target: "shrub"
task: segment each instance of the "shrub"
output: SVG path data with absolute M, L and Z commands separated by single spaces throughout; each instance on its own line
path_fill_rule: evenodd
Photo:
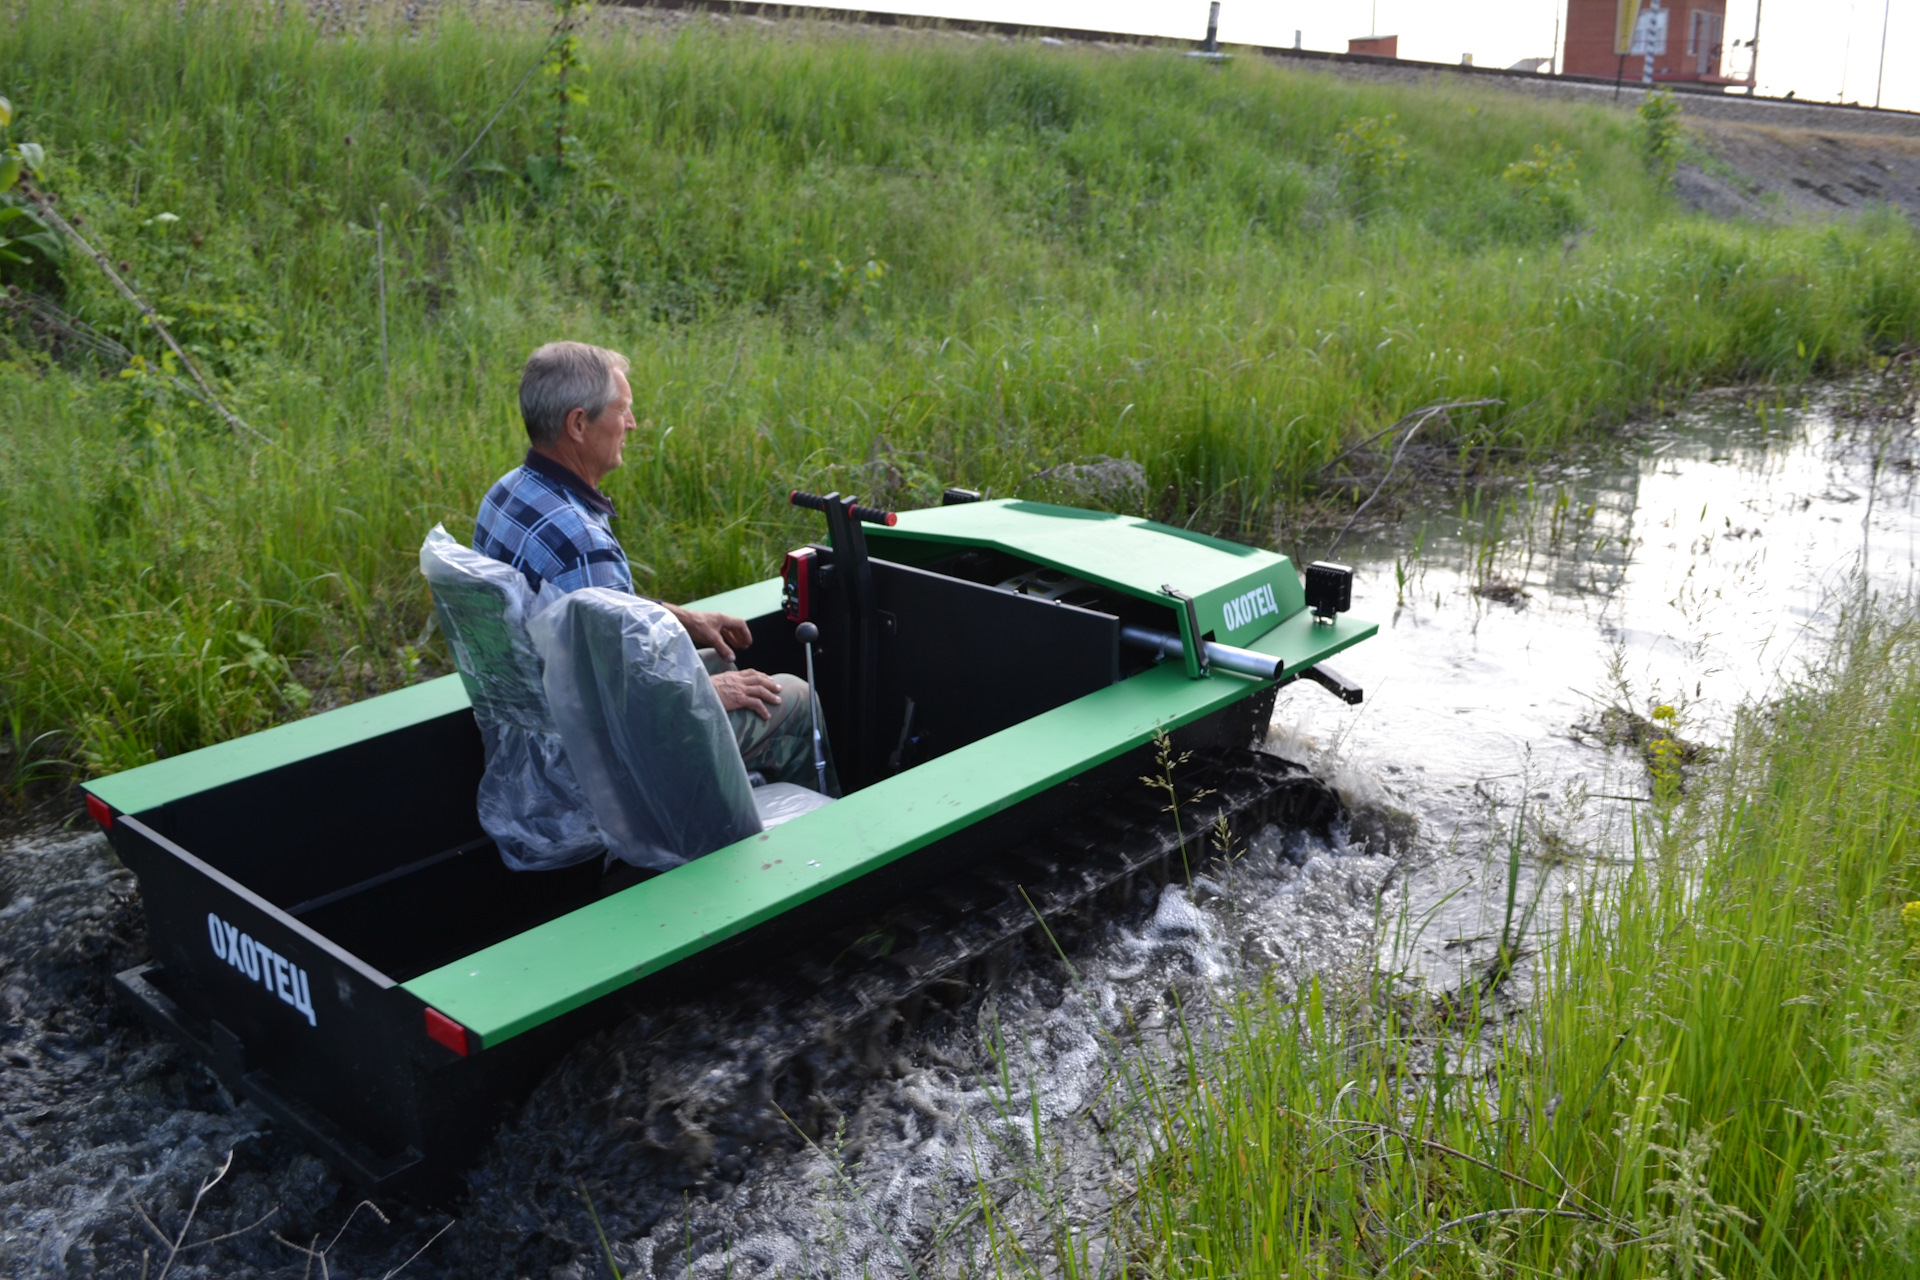
M 1680 109 L 1670 90 L 1663 88 L 1647 95 L 1636 112 L 1639 149 L 1649 172 L 1663 182 L 1670 181 L 1682 148 Z
M 1343 174 L 1353 185 L 1356 195 L 1365 201 L 1375 196 L 1405 168 L 1411 157 L 1407 137 L 1395 129 L 1397 115 L 1390 113 L 1382 117 L 1364 116 L 1345 120 L 1333 141 Z
M 1501 177 L 1529 204 L 1535 206 L 1547 214 L 1550 222 L 1559 229 L 1570 229 L 1579 219 L 1580 183 L 1577 173 L 1578 151 L 1566 151 L 1557 138 L 1547 148 L 1536 144 L 1532 149 L 1532 157 L 1508 164 Z

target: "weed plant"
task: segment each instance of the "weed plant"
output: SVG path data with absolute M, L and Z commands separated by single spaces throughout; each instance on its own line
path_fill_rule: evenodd
M 1135 1083 L 1164 1140 L 1138 1171 L 1139 1216 L 1129 1268 L 1139 1275 L 1757 1277 L 1911 1274 L 1920 1240 L 1920 858 L 1913 834 L 1920 819 L 1920 623 L 1855 619 L 1824 666 L 1771 705 L 1746 712 L 1729 747 L 1684 793 L 1655 779 L 1653 817 L 1640 825 L 1630 871 L 1600 876 L 1577 899 L 1538 964 L 1539 1002 L 1517 1020 L 1487 1017 L 1478 997 L 1427 1004 L 1376 986 L 1342 994 L 1316 986 L 1297 1002 L 1252 995 L 1233 1008 L 1222 1035 L 1193 1038 L 1184 1084 Z
M 1092 500 L 1060 479 L 1090 457 L 1139 469 L 1138 507 L 1176 522 L 1268 539 L 1277 505 L 1345 446 L 1435 399 L 1501 401 L 1450 419 L 1452 436 L 1540 450 L 1680 388 L 1741 378 L 1796 380 L 1849 367 L 1920 332 L 1920 244 L 1895 217 L 1821 229 L 1718 225 L 1678 212 L 1641 162 L 1631 116 L 1457 90 L 1350 84 L 1245 58 L 1217 67 L 1171 56 L 688 22 L 674 28 L 601 9 L 572 38 L 563 134 L 536 90 L 499 108 L 553 52 L 545 7 L 449 4 L 433 22 L 324 35 L 299 6 L 238 0 L 3 0 L 0 48 L 16 141 L 45 146 L 44 185 L 148 297 L 238 414 L 274 440 L 239 439 L 183 394 L 140 316 L 77 254 L 59 274 L 56 302 L 78 322 L 60 332 L 15 321 L 0 348 L 0 695 L 19 779 L 50 763 L 108 772 L 241 733 L 434 670 L 414 549 L 436 520 L 458 530 L 524 446 L 512 392 L 526 352 L 561 335 L 628 351 L 644 426 L 608 486 L 643 590 L 680 599 L 769 575 L 783 548 L 818 531 L 780 500 L 794 486 L 911 507 L 960 482 L 995 494 Z

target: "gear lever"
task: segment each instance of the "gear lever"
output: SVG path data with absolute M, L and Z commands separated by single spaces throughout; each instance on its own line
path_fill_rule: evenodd
M 828 794 L 825 777 L 826 765 L 814 680 L 813 646 L 820 635 L 817 626 L 810 621 L 800 623 L 795 630 L 795 637 L 805 646 L 806 658 L 806 669 L 812 727 L 812 750 L 818 790 L 822 795 Z

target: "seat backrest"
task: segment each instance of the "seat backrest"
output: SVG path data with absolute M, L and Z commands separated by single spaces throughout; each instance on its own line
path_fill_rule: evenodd
M 608 588 L 588 588 L 567 595 L 532 618 L 528 629 L 544 661 L 544 684 L 548 705 L 569 757 L 615 856 L 635 865 L 665 870 L 762 830 L 751 787 L 726 713 L 685 628 L 660 604 Z
M 422 545 L 419 564 L 432 589 L 436 618 L 446 636 L 480 728 L 486 763 L 476 794 L 477 815 L 506 865 L 515 870 L 547 870 L 602 857 L 607 845 L 547 710 L 540 657 L 526 631 L 526 618 L 539 602 L 520 571 L 459 544 L 438 525 Z
M 542 662 L 526 631 L 526 623 L 536 599 L 524 575 L 509 565 L 461 545 L 436 524 L 420 550 L 421 571 L 431 586 L 437 620 L 448 640 L 477 718 L 540 732 L 554 732 L 542 684 Z

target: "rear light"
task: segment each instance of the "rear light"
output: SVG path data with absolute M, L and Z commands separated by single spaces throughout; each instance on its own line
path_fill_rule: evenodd
M 464 1027 L 433 1008 L 427 1007 L 424 1012 L 426 1034 L 431 1039 L 462 1057 L 468 1056 L 469 1051 L 468 1032 Z
M 113 823 L 113 811 L 106 803 L 98 797 L 89 793 L 86 797 L 86 807 L 91 817 L 105 830 L 111 830 Z

